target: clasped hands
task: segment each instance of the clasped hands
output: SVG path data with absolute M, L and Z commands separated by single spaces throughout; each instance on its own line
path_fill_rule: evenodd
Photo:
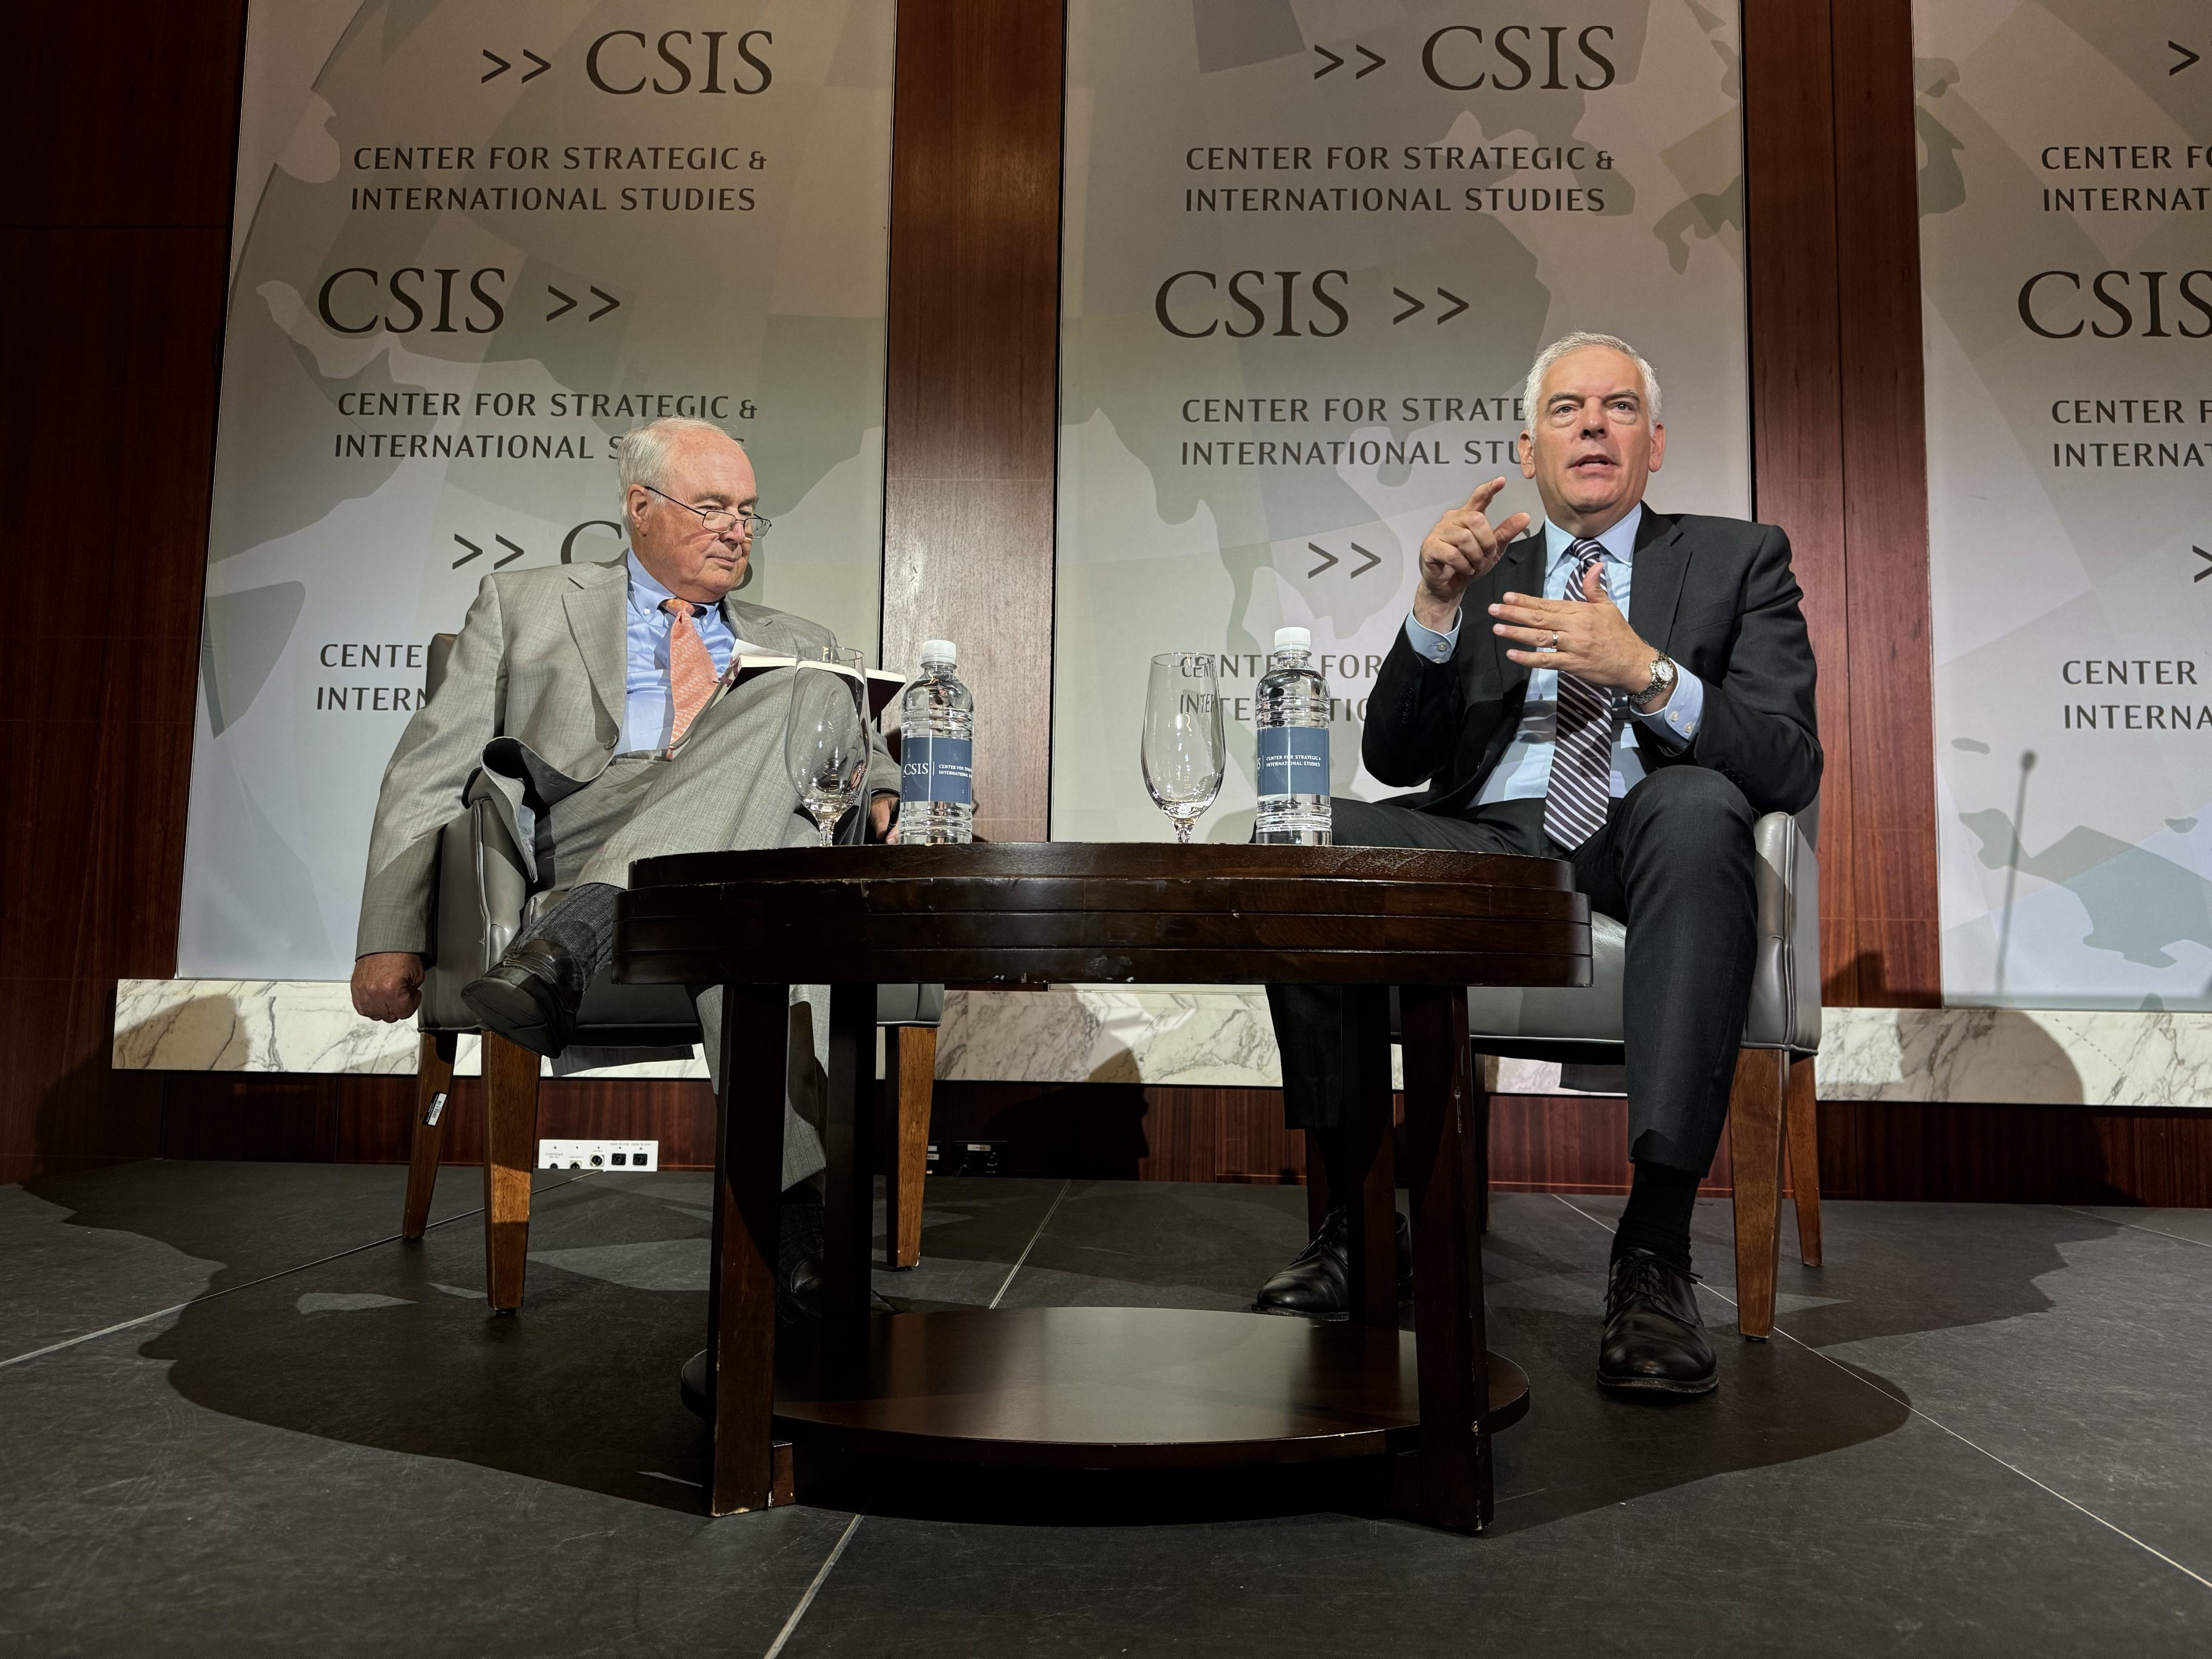
M 1638 694 L 1649 685 L 1656 651 L 1640 639 L 1604 591 L 1597 567 L 1586 577 L 1583 600 L 1553 600 L 1509 592 L 1489 608 L 1494 633 L 1509 644 L 1507 657 L 1517 665 L 1564 671 L 1596 685 Z M 1468 583 L 1487 574 L 1533 520 L 1522 512 L 1492 526 L 1486 510 L 1506 481 L 1501 477 L 1477 488 L 1462 507 L 1446 514 L 1420 545 L 1420 581 L 1413 607 L 1416 620 L 1439 633 L 1450 630 Z

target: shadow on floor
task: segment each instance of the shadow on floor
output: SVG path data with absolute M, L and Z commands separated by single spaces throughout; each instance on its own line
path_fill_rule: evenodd
M 678 1397 L 677 1370 L 704 1341 L 706 1179 L 599 1177 L 542 1197 L 534 1222 L 528 1302 L 517 1317 L 492 1318 L 483 1308 L 480 1230 L 465 1219 L 417 1244 L 387 1244 L 191 1305 L 139 1352 L 170 1364 L 169 1386 L 208 1410 L 330 1441 L 461 1462 L 672 1510 L 696 1510 L 705 1441 Z M 1553 1200 L 1501 1197 L 1489 1242 L 1492 1344 L 1529 1372 L 1534 1400 L 1528 1419 L 1498 1441 L 1499 1530 L 1521 1530 L 1739 1471 L 1814 1458 L 1895 1431 L 1909 1415 L 1898 1389 L 1872 1386 L 1793 1344 L 1742 1344 L 1713 1309 L 1723 1385 L 1714 1397 L 1652 1407 L 1601 1395 L 1592 1384 L 1605 1232 Z M 1379 1470 L 1364 1467 L 1170 1476 L 1024 1476 L 813 1458 L 800 1467 L 808 1502 L 891 1514 L 1060 1524 L 1149 1525 L 1325 1510 L 1372 1516 L 1386 1510 Z M 1060 1189 L 1060 1183 L 981 1181 L 932 1188 L 923 1269 L 878 1281 L 902 1306 L 975 1305 L 988 1301 Z M 1911 1328 L 2004 1317 L 2046 1307 L 2033 1276 L 2063 1264 L 2055 1243 L 2024 1237 L 2002 1251 L 1932 1251 L 1959 1297 L 1910 1310 Z M 1152 1227 L 1133 1214 L 1125 1247 L 1135 1258 L 1165 1247 L 1225 1295 L 1249 1295 L 1247 1238 L 1208 1261 L 1188 1231 L 1219 1203 L 1299 1207 L 1303 1194 L 1260 1188 L 1206 1187 L 1194 1208 L 1162 1182 L 1114 1194 L 1118 1203 L 1164 1206 Z M 77 1223 L 155 1234 L 188 1255 L 214 1258 L 238 1239 L 241 1218 L 121 1205 L 105 1213 L 93 1192 L 79 1188 Z M 1881 1250 L 1886 1273 L 1914 1265 L 1912 1237 L 1903 1230 Z M 1898 1329 L 1895 1316 L 1852 1302 L 1820 1311 Z M 1134 1305 L 1155 1302 L 1134 1262 L 1114 1288 Z M 2111 1228 L 2081 1217 L 2053 1218 L 2085 1234 Z M 1237 1236 L 1237 1218 L 1221 1214 L 1213 1224 Z

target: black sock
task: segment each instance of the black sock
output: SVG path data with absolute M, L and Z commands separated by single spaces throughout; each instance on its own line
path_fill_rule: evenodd
M 1686 1272 L 1691 1266 L 1690 1224 L 1700 1177 L 1691 1172 L 1639 1159 L 1636 1164 L 1630 1195 L 1612 1247 L 1612 1258 L 1617 1260 L 1629 1249 L 1641 1248 Z
M 1306 1130 L 1309 1159 L 1317 1159 L 1325 1176 L 1332 1209 L 1348 1208 L 1354 1200 L 1349 1189 L 1344 1135 L 1340 1127 Z
M 581 987 L 588 985 L 611 958 L 617 899 L 621 890 L 611 884 L 594 883 L 577 886 L 537 922 L 532 933 L 564 948 L 579 966 Z

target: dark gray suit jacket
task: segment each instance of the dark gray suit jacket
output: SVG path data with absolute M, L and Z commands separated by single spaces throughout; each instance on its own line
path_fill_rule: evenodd
M 1816 797 L 1823 765 L 1814 708 L 1815 668 L 1784 532 L 1774 526 L 1712 516 L 1660 514 L 1646 507 L 1637 537 L 1630 621 L 1639 635 L 1706 685 L 1702 723 L 1692 744 L 1674 753 L 1638 726 L 1638 750 L 1647 771 L 1680 763 L 1708 767 L 1736 783 L 1756 812 L 1802 811 Z M 1364 732 L 1363 760 L 1377 780 L 1396 786 L 1431 785 L 1414 809 L 1463 815 L 1510 745 L 1522 714 L 1530 670 L 1509 661 L 1486 611 L 1504 592 L 1542 593 L 1545 542 L 1540 530 L 1516 542 L 1491 572 L 1467 587 L 1456 647 L 1449 661 L 1434 664 L 1413 650 L 1402 629 L 1378 674 Z

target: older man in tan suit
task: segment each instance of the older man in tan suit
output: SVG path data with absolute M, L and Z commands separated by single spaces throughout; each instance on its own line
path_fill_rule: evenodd
M 373 830 L 352 981 L 354 1005 L 368 1018 L 398 1022 L 415 1013 L 429 941 L 437 842 L 480 771 L 501 795 L 538 891 L 562 894 L 464 996 L 488 1028 L 537 1053 L 556 1055 L 568 1042 L 584 988 L 611 957 L 615 899 L 635 859 L 678 852 L 805 844 L 815 837 L 781 761 L 788 674 L 770 672 L 732 688 L 720 678 L 733 654 L 811 654 L 836 639 L 817 623 L 734 599 L 761 528 L 754 472 L 740 445 L 709 422 L 675 419 L 648 422 L 624 437 L 619 465 L 631 547 L 613 562 L 523 569 L 485 577 L 436 696 L 409 722 L 383 778 Z M 885 835 L 899 787 L 896 768 L 879 745 L 869 775 L 871 828 Z M 787 1160 L 787 1185 L 820 1167 L 814 1135 L 789 1137 L 800 1164 Z M 719 992 L 700 998 L 709 1056 L 718 1050 Z

